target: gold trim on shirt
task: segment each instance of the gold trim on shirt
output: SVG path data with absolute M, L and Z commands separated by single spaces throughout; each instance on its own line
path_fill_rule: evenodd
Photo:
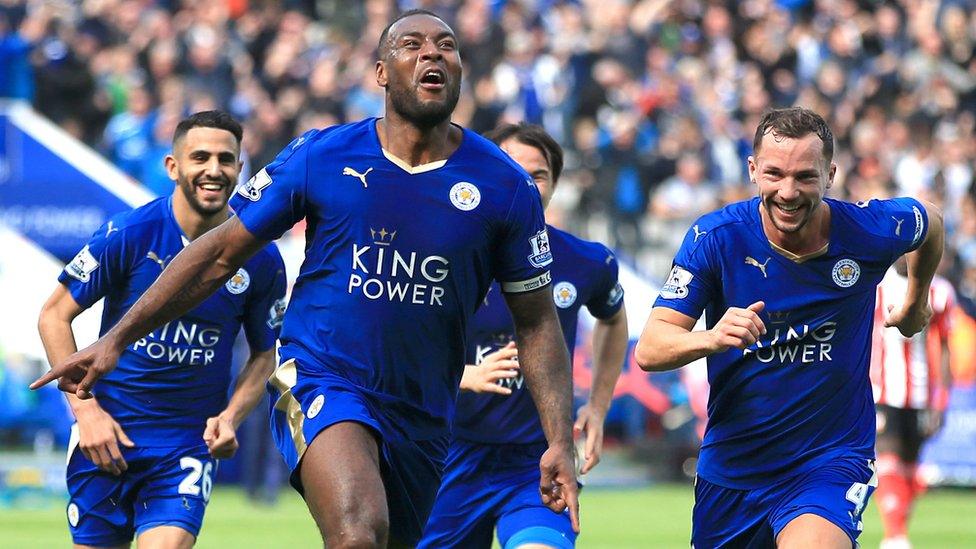
M 412 166 L 402 159 L 394 155 L 385 149 L 381 149 L 384 156 L 391 162 L 409 174 L 413 175 L 430 171 L 443 167 L 446 163 L 447 159 L 440 160 L 423 164 L 416 166 Z
M 777 245 L 770 240 L 769 243 L 773 250 L 790 260 L 796 263 L 802 263 L 808 260 L 818 257 L 827 253 L 829 245 L 829 241 L 821 248 L 815 251 L 801 255 L 796 254 Z

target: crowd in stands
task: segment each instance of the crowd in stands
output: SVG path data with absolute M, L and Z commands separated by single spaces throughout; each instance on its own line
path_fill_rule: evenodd
M 245 122 L 244 147 L 251 166 L 263 166 L 295 136 L 308 129 L 383 114 L 383 96 L 374 79 L 375 48 L 380 31 L 397 11 L 423 7 L 442 15 L 459 34 L 466 78 L 455 121 L 480 132 L 505 120 L 542 123 L 567 149 L 566 167 L 553 210 L 554 221 L 591 238 L 606 241 L 653 279 L 662 277 L 685 230 L 700 214 L 753 193 L 744 170 L 758 116 L 767 108 L 800 104 L 824 114 L 836 134 L 838 170 L 832 196 L 852 200 L 907 194 L 927 198 L 944 208 L 950 239 L 945 268 L 971 315 L 976 313 L 976 193 L 973 170 L 976 157 L 976 15 L 973 0 L 752 0 L 730 1 L 680 0 L 225 0 L 208 2 L 184 0 L 0 0 L 0 95 L 24 98 L 70 133 L 95 146 L 133 178 L 160 195 L 172 189 L 161 164 L 177 121 L 188 112 L 217 107 L 226 109 Z

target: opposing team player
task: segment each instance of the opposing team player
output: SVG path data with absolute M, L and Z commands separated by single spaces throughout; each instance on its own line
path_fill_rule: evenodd
M 191 307 L 220 286 L 250 256 L 304 217 L 308 221 L 306 255 L 282 329 L 281 363 L 271 382 L 278 392 L 272 426 L 280 448 L 292 470 L 292 483 L 301 491 L 328 547 L 414 544 L 419 540 L 439 484 L 463 362 L 465 326 L 494 279 L 500 280 L 517 329 L 522 369 L 538 407 L 549 446 L 541 461 L 540 497 L 558 513 L 569 507 L 575 526 L 577 488 L 573 465 L 571 372 L 549 286 L 551 254 L 538 191 L 526 173 L 492 143 L 449 122 L 460 91 L 461 65 L 456 36 L 448 25 L 431 12 L 411 11 L 397 18 L 380 36 L 376 80 L 386 91 L 386 117 L 305 133 L 240 189 L 232 204 L 239 214 L 184 250 L 129 314 L 97 343 L 53 369 L 37 383 L 60 377 L 60 387 L 85 395 L 96 379 L 113 366 L 119 347 Z
M 539 478 L 538 460 L 545 449 L 545 439 L 536 410 L 518 367 L 513 321 L 501 298 L 500 288 L 494 284 L 469 326 L 465 367 L 444 478 L 420 546 L 425 547 L 490 547 L 495 527 L 502 547 L 573 547 L 576 536 L 567 513 L 556 514 L 540 504 L 537 489 Z M 612 253 L 602 244 L 585 241 L 550 226 L 547 234 L 556 259 L 551 267 L 554 300 L 570 356 L 576 344 L 578 314 L 583 304 L 598 319 L 593 333 L 594 381 L 588 403 L 579 410 L 575 429 L 586 432 L 584 474 L 598 462 L 603 442 L 603 422 L 627 350 L 628 336 L 622 289 L 617 280 L 618 265 Z M 521 124 L 504 126 L 486 134 L 532 176 L 546 208 L 554 192 L 564 162 L 561 147 L 539 126 Z
M 923 328 L 930 318 L 929 286 L 942 253 L 943 231 L 940 212 L 909 197 L 852 204 L 823 197 L 834 180 L 833 136 L 821 116 L 802 108 L 769 111 L 760 119 L 748 168 L 760 196 L 701 217 L 688 232 L 637 346 L 636 359 L 647 370 L 670 370 L 707 355 L 710 390 L 707 425 L 699 461 L 691 542 L 696 547 L 851 547 L 861 529 L 860 515 L 877 481 L 874 472 L 874 408 L 869 377 L 870 340 L 877 284 L 895 259 L 908 252 L 908 281 L 902 306 L 886 316 L 885 323 L 910 336 Z M 707 330 L 691 331 L 704 310 Z
M 195 543 L 209 498 L 217 459 L 231 457 L 237 449 L 235 430 L 260 399 L 273 366 L 276 333 L 284 311 L 285 277 L 283 261 L 274 245 L 268 245 L 239 267 L 214 296 L 143 337 L 132 339 L 119 349 L 118 367 L 101 381 L 93 398 L 83 400 L 70 393 L 66 395 L 76 418 L 67 464 L 68 520 L 75 546 L 128 547 L 135 534 L 141 547 L 190 547 Z M 229 218 L 228 203 L 240 169 L 241 126 L 224 112 L 199 112 L 180 122 L 174 136 L 172 153 L 165 158 L 166 168 L 177 186 L 171 195 L 115 216 L 100 229 L 61 273 L 58 286 L 40 313 L 39 331 L 51 364 L 59 364 L 77 349 L 70 323 L 78 314 L 105 297 L 101 333 L 107 333 L 189 242 L 195 240 Z M 250 348 L 250 355 L 228 403 L 232 345 L 242 326 Z
M 928 327 L 908 339 L 895 329 L 884 327 L 882 321 L 889 308 L 900 308 L 908 283 L 906 262 L 901 258 L 887 273 L 878 288 L 871 366 L 871 377 L 876 406 L 878 488 L 875 495 L 884 530 L 882 549 L 910 549 L 907 533 L 912 504 L 922 487 L 916 483 L 916 470 L 921 446 L 941 425 L 951 383 L 951 372 L 949 366 L 949 341 L 950 319 L 955 299 L 952 284 L 938 276 L 934 277 L 930 290 L 929 301 L 934 313 Z

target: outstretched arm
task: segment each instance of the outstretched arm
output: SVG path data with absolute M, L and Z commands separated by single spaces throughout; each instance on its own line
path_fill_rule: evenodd
M 572 441 L 572 392 L 571 369 L 567 350 L 553 302 L 551 287 L 546 287 L 528 292 L 504 294 L 514 321 L 518 341 L 519 363 L 537 408 L 549 446 L 541 461 L 542 477 L 540 489 L 544 503 L 556 512 L 561 512 L 568 507 L 574 530 L 579 531 L 577 490 Z
M 81 399 L 91 398 L 91 389 L 96 381 L 115 368 L 117 360 L 123 349 L 154 329 L 180 316 L 200 303 L 215 291 L 228 279 L 254 254 L 267 244 L 250 233 L 236 217 L 231 217 L 221 225 L 194 241 L 176 256 L 155 282 L 109 332 L 89 347 L 70 356 L 32 384 L 30 388 L 35 389 L 58 378 L 60 390 L 74 393 Z
M 932 311 L 928 299 L 930 286 L 942 256 L 944 247 L 944 228 L 941 210 L 930 203 L 922 201 L 928 218 L 929 226 L 924 240 L 917 250 L 906 254 L 908 269 L 908 286 L 903 307 L 896 311 L 890 308 L 885 323 L 886 327 L 897 327 L 904 337 L 911 337 L 926 327 L 932 315 Z
M 578 411 L 574 431 L 586 433 L 585 450 L 585 462 L 580 472 L 586 474 L 598 463 L 602 452 L 604 420 L 612 399 L 615 386 L 621 372 L 628 345 L 628 328 L 625 308 L 621 307 L 619 311 L 609 319 L 597 319 L 592 335 L 594 363 L 593 368 L 593 383 L 587 403 Z

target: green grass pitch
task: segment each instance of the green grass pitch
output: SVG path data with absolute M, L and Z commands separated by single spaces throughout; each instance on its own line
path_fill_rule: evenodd
M 584 492 L 581 503 L 583 531 L 578 543 L 579 548 L 688 548 L 692 495 L 691 486 L 659 485 L 654 487 L 628 490 L 590 489 Z M 291 491 L 284 492 L 276 507 L 259 506 L 248 502 L 241 491 L 234 488 L 218 487 L 213 494 L 202 533 L 197 548 L 272 548 L 293 549 L 319 546 L 318 534 L 302 501 Z M 976 548 L 976 491 L 938 490 L 925 495 L 917 504 L 912 523 L 912 538 L 917 549 Z M 45 510 L 0 510 L 0 546 L 7 548 L 70 547 L 63 507 L 53 505 Z M 873 502 L 864 516 L 865 531 L 860 540 L 862 547 L 876 548 L 880 539 L 880 522 Z

